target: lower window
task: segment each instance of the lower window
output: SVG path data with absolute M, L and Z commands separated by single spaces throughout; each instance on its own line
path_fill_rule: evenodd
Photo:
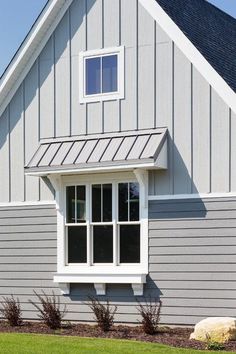
M 67 264 L 86 264 L 90 265 L 97 264 L 139 264 L 141 259 L 140 234 L 140 219 L 139 186 L 137 182 L 130 182 L 114 183 L 92 184 L 73 186 L 66 187 L 66 207 L 67 205 L 66 220 L 67 250 Z

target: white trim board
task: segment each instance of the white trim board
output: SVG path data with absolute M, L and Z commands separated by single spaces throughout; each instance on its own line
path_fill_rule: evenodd
M 79 52 L 79 77 L 83 78 L 80 85 L 79 90 L 79 100 L 80 104 L 92 102 L 98 102 L 107 101 L 111 100 L 124 99 L 125 95 L 124 94 L 124 70 L 125 64 L 124 66 L 125 46 L 116 46 L 118 47 L 113 47 L 94 50 L 84 51 Z M 105 93 L 101 92 L 98 94 L 94 94 L 86 95 L 86 81 L 85 77 L 86 67 L 86 59 L 98 57 L 101 58 L 105 56 L 111 55 L 117 55 L 117 92 L 111 92 Z M 102 92 L 102 65 L 100 68 L 101 72 L 100 81 L 101 86 L 100 88 Z
M 102 175 L 67 176 L 50 175 L 48 176 L 56 191 L 57 227 L 57 272 L 54 276 L 54 281 L 60 284 L 79 283 L 77 282 L 98 284 L 113 283 L 121 283 L 140 284 L 146 281 L 146 276 L 148 273 L 148 206 L 147 199 L 148 171 L 138 170 L 133 174 L 129 173 L 119 174 L 117 179 L 114 175 Z M 91 191 L 91 185 L 94 183 L 107 183 L 108 181 L 113 184 L 113 214 L 112 220 L 113 230 L 116 234 L 116 241 L 113 246 L 117 247 L 118 234 L 115 230 L 117 224 L 118 216 L 117 206 L 118 198 L 117 192 L 118 183 L 122 182 L 138 181 L 140 186 L 140 217 L 139 221 L 141 233 L 140 256 L 140 264 L 120 264 L 115 255 L 118 255 L 118 248 L 113 248 L 115 258 L 112 264 L 101 265 L 97 264 L 92 265 L 91 259 L 92 257 L 90 251 L 86 264 L 68 264 L 66 260 L 67 249 L 65 228 L 66 224 L 66 187 L 72 185 L 86 185 L 87 201 L 86 207 L 87 209 L 87 214 L 86 218 L 87 226 L 92 225 L 91 220 L 91 205 L 90 201 Z M 137 289 L 134 285 L 134 291 L 136 295 L 141 295 L 143 287 Z M 90 241 L 92 237 L 88 237 L 87 242 L 88 249 L 92 249 Z M 69 287 L 66 285 L 66 291 L 69 292 Z M 64 285 L 62 292 L 65 293 Z M 104 286 L 103 292 L 106 290 Z
M 236 113 L 236 94 L 205 58 L 175 23 L 155 0 L 139 0 L 142 5 L 156 21 L 160 26 L 168 35 L 185 55 L 194 66 L 203 76 L 209 83 L 212 87 L 220 96 L 232 110 Z
M 44 206 L 51 205 L 55 206 L 56 205 L 55 201 L 51 200 L 53 201 L 34 201 L 16 202 L 12 202 L 0 203 L 0 208 L 5 207 L 17 207 L 34 206 Z
M 187 194 L 167 195 L 149 195 L 148 198 L 149 201 L 162 200 L 171 200 L 190 199 L 197 199 L 224 198 L 236 198 L 236 192 L 234 193 L 208 193 L 191 194 Z

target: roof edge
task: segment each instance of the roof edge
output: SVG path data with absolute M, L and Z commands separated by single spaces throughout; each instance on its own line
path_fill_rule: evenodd
M 155 0 L 139 0 L 142 5 L 148 12 L 157 22 L 179 48 L 186 56 L 195 67 L 199 71 L 203 77 L 205 77 L 214 90 L 216 91 L 229 107 L 236 113 L 236 94 L 227 83 L 205 58 L 189 39 L 187 37 L 171 18 Z

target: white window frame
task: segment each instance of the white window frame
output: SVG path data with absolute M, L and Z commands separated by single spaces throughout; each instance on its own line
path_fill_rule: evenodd
M 80 183 L 75 185 L 70 183 L 65 183 L 64 190 L 63 192 L 65 196 L 64 201 L 65 205 L 64 206 L 65 213 L 64 222 L 65 228 L 64 235 L 65 233 L 66 255 L 66 259 L 65 266 L 73 267 L 76 266 L 80 267 L 86 265 L 89 267 L 92 266 L 132 266 L 139 266 L 141 261 L 141 252 L 140 255 L 140 263 L 121 263 L 119 258 L 120 258 L 119 246 L 120 244 L 120 233 L 118 230 L 119 226 L 124 225 L 140 225 L 140 233 L 141 231 L 141 225 L 140 218 L 136 221 L 119 221 L 119 216 L 118 205 L 119 201 L 118 192 L 118 188 L 120 183 L 127 183 L 138 182 L 134 179 L 129 181 L 123 180 L 118 182 L 113 180 L 109 182 L 105 182 L 112 185 L 112 221 L 106 222 L 96 222 L 92 221 L 92 186 L 95 184 L 103 185 L 105 183 L 99 183 L 96 181 L 82 184 Z M 107 263 L 95 263 L 93 260 L 93 251 L 94 253 L 93 244 L 93 226 L 105 226 L 112 226 L 113 230 L 113 262 Z M 82 223 L 67 223 L 67 204 L 66 191 L 68 186 L 84 186 L 86 191 L 86 222 Z M 82 227 L 87 227 L 87 262 L 81 263 L 69 263 L 68 258 L 68 228 L 77 226 Z M 141 236 L 140 238 L 140 253 L 141 251 Z M 140 216 L 140 209 L 139 214 Z
M 84 103 L 104 101 L 115 100 L 120 99 L 124 99 L 124 46 L 118 46 L 120 47 L 115 47 L 88 51 L 80 52 L 79 57 L 79 77 L 83 79 L 80 80 L 79 95 L 79 102 Z M 117 71 L 117 82 L 118 90 L 115 92 L 86 95 L 86 59 L 100 57 L 109 56 L 112 55 L 117 55 L 118 70 Z
M 68 176 L 54 176 L 50 178 L 56 190 L 57 216 L 57 272 L 54 277 L 54 282 L 58 282 L 64 294 L 69 294 L 69 283 L 94 283 L 97 293 L 105 295 L 105 284 L 110 283 L 127 283 L 132 285 L 135 295 L 142 295 L 143 291 L 143 285 L 146 281 L 146 276 L 148 273 L 148 200 L 147 192 L 148 186 L 148 171 L 142 171 L 138 174 L 138 170 L 134 173 L 130 172 L 80 175 Z M 66 229 L 65 225 L 66 221 L 66 186 L 113 183 L 113 193 L 117 193 L 116 185 L 122 182 L 139 182 L 140 204 L 140 263 L 136 264 L 129 263 L 123 264 L 119 264 L 115 256 L 113 264 L 97 264 L 91 265 L 91 251 L 90 253 L 90 259 L 87 259 L 87 263 L 77 264 L 67 264 L 67 248 Z M 117 216 L 117 194 L 113 200 L 113 205 L 114 211 Z M 118 255 L 117 247 L 119 242 L 113 242 L 114 251 L 114 255 Z M 87 213 L 91 211 L 89 203 L 90 197 L 86 199 Z M 90 237 L 87 237 L 87 248 L 91 250 Z M 91 192 L 88 186 L 87 194 Z M 115 223 L 113 214 L 113 223 Z M 113 235 L 118 234 L 115 231 Z

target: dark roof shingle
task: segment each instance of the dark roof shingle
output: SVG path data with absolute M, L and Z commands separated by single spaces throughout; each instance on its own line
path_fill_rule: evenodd
M 163 9 L 171 18 L 182 31 L 213 67 L 236 93 L 236 19 L 225 13 L 205 0 L 156 0 Z

